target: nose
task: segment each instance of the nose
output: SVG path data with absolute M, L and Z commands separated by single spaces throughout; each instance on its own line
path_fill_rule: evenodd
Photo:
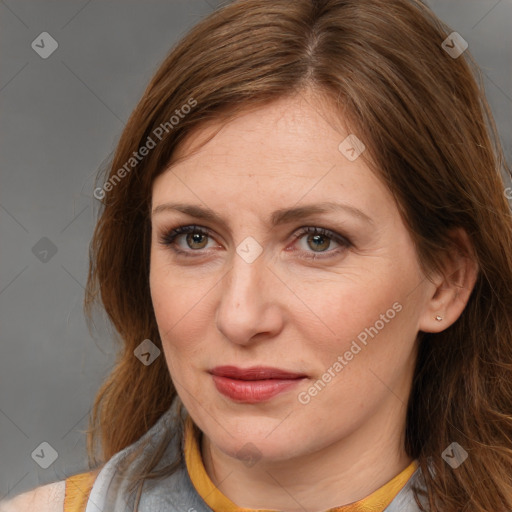
M 224 276 L 221 282 L 221 296 L 216 316 L 216 325 L 225 338 L 238 345 L 250 345 L 259 340 L 274 338 L 282 330 L 284 319 L 284 313 L 280 301 L 283 296 L 285 287 L 268 265 L 263 253 L 256 260 L 249 263 L 235 253 L 233 260 L 233 266 Z

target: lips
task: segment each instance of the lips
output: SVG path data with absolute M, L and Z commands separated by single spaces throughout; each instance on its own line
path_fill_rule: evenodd
M 254 367 L 243 369 L 233 366 L 220 366 L 211 370 L 211 373 L 216 376 L 225 377 L 233 379 L 251 381 L 273 379 L 285 380 L 306 377 L 306 375 L 301 373 L 293 373 L 280 369 L 269 367 Z
M 213 368 L 210 372 L 214 383 L 218 391 L 225 396 L 236 402 L 245 403 L 256 403 L 268 400 L 279 394 L 288 390 L 295 386 L 308 376 L 302 373 L 290 372 L 282 369 L 267 367 L 253 367 L 245 369 L 232 366 L 222 366 Z

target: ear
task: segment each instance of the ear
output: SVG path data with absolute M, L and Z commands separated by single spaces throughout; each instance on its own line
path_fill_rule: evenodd
M 453 247 L 443 261 L 443 275 L 437 274 L 433 279 L 434 286 L 433 291 L 427 298 L 427 302 L 419 321 L 419 331 L 435 333 L 443 331 L 457 320 L 466 306 L 477 279 L 479 268 L 474 253 L 473 247 L 466 232 L 461 228 L 457 228 L 452 233 Z M 436 317 L 441 317 L 441 320 L 436 320 Z

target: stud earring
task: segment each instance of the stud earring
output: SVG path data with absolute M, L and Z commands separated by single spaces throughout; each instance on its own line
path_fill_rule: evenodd
M 442 321 L 444 319 L 440 316 L 438 315 L 434 318 L 438 321 Z

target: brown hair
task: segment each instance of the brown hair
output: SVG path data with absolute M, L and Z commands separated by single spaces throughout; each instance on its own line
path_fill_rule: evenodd
M 433 511 L 499 511 L 512 508 L 512 221 L 501 172 L 510 172 L 486 97 L 480 71 L 468 50 L 454 59 L 441 46 L 452 30 L 418 0 L 233 0 L 201 21 L 173 49 L 154 76 L 128 122 L 107 171 L 111 186 L 104 188 L 102 209 L 91 244 L 85 310 L 90 322 L 92 304 L 100 299 L 122 342 L 115 367 L 98 392 L 91 417 L 87 444 L 91 464 L 97 465 L 96 444 L 101 440 L 103 462 L 142 436 L 169 407 L 176 394 L 163 356 L 147 367 L 134 356 L 134 349 L 147 337 L 161 348 L 149 287 L 151 189 L 154 179 L 167 168 L 179 143 L 197 127 L 208 121 L 228 121 L 240 112 L 280 98 L 310 90 L 325 98 L 350 121 L 347 125 L 367 147 L 363 155 L 392 192 L 426 271 L 442 270 L 441 257 L 451 246 L 452 228 L 462 227 L 469 236 L 479 268 L 478 278 L 464 312 L 452 326 L 437 334 L 418 333 L 419 353 L 407 412 L 405 448 L 410 457 L 419 460 L 427 491 L 429 509 Z M 458 442 L 470 456 L 457 470 L 449 468 L 440 455 L 453 442 Z M 125 163 L 164 125 L 167 129 L 165 138 L 128 170 Z M 152 471 L 162 452 L 162 445 L 134 483 L 156 476 Z M 168 122 L 179 114 L 179 123 Z

